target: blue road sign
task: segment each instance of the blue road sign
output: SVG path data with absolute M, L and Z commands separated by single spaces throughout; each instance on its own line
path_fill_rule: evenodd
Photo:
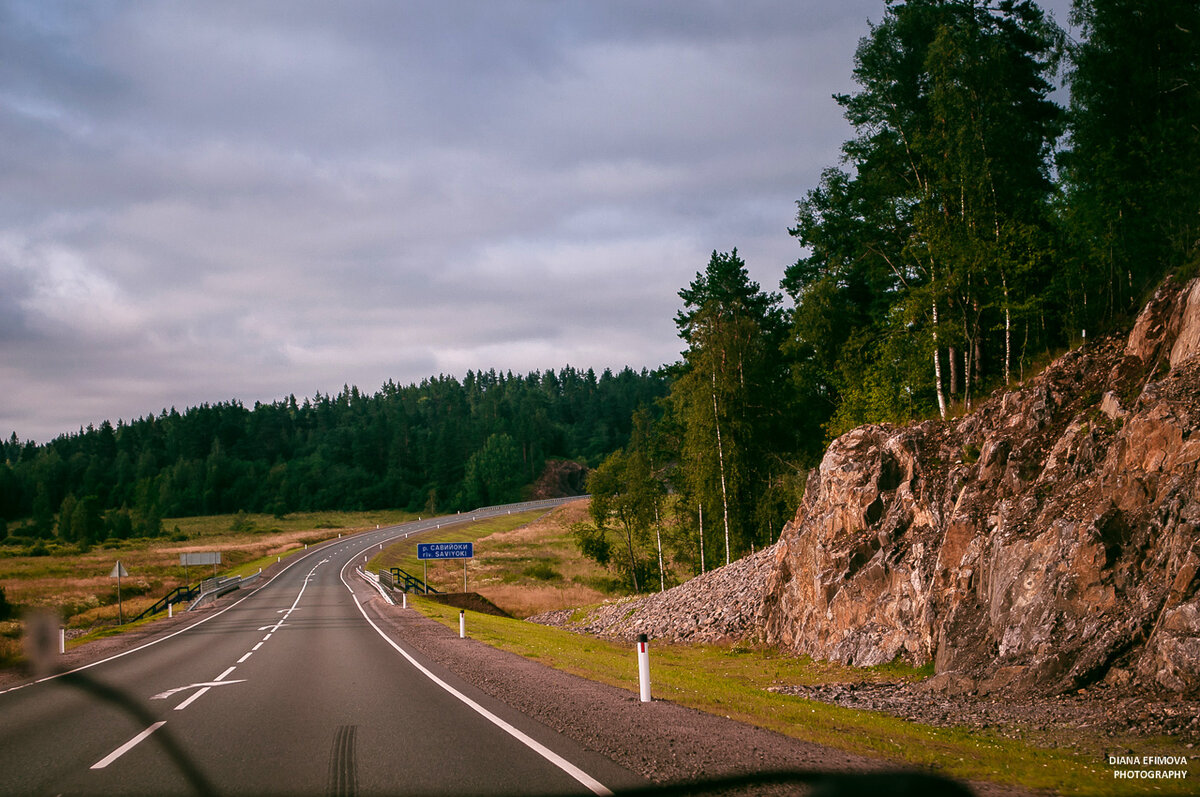
M 424 543 L 418 544 L 418 559 L 422 560 L 431 559 L 466 559 L 473 558 L 473 542 L 448 542 L 446 543 Z

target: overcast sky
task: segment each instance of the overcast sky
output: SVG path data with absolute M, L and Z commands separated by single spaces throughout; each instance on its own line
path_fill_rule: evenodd
M 796 205 L 851 133 L 830 94 L 850 89 L 855 44 L 882 15 L 883 0 L 539 2 L 246 2 L 0 1 L 0 433 L 43 442 L 87 425 L 235 398 L 246 403 L 339 392 L 346 383 L 373 394 L 388 379 L 404 384 L 441 373 L 462 377 L 468 369 L 652 368 L 678 359 L 677 294 L 717 251 L 738 248 L 756 281 L 771 291 L 801 250 L 787 233 Z

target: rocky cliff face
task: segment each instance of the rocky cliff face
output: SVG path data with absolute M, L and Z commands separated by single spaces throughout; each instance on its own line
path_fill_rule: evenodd
M 782 535 L 765 588 L 760 620 L 767 641 L 816 658 L 869 666 L 901 657 L 917 665 L 935 662 L 936 683 L 950 690 L 1063 692 L 1101 680 L 1200 696 L 1200 280 L 1184 288 L 1167 284 L 1144 309 L 1127 341 L 1102 341 L 1071 351 L 1018 390 L 996 393 L 972 414 L 951 423 L 926 422 L 912 427 L 866 426 L 835 440 L 811 478 L 802 505 Z

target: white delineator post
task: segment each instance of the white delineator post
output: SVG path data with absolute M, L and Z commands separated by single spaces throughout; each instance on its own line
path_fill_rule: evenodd
M 465 611 L 460 610 L 460 638 L 465 638 Z
M 407 592 L 403 592 L 405 593 L 402 593 L 402 608 L 407 608 Z
M 65 654 L 65 628 L 60 627 L 59 632 L 59 654 L 61 655 Z
M 641 702 L 651 702 L 651 697 L 649 667 L 648 638 L 646 634 L 639 634 L 637 641 L 637 648 L 640 694 L 640 698 Z

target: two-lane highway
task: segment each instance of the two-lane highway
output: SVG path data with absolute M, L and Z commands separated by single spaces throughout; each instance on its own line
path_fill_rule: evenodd
M 379 630 L 359 605 L 363 600 L 383 600 L 354 570 L 380 543 L 439 522 L 427 521 L 348 537 L 311 550 L 253 591 L 166 638 L 75 673 L 0 692 L 0 794 L 226 793 L 231 794 L 592 794 L 641 783 L 639 778 L 475 690 Z

